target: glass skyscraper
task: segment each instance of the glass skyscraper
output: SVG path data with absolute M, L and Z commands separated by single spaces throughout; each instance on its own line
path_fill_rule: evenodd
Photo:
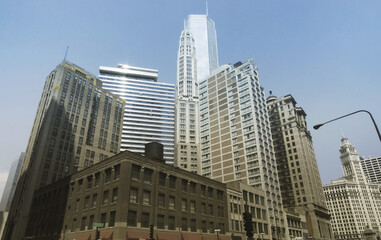
M 184 21 L 184 28 L 190 31 L 194 38 L 195 42 L 197 65 L 197 81 L 201 81 L 206 78 L 211 74 L 211 71 L 219 66 L 218 60 L 217 39 L 216 30 L 214 21 L 206 15 L 188 15 Z
M 125 100 L 125 109 L 121 143 L 121 151 L 127 150 L 139 153 L 144 153 L 145 144 L 151 142 L 158 142 L 164 145 L 164 159 L 167 163 L 172 164 L 174 156 L 174 116 L 175 88 L 175 84 L 161 83 L 157 82 L 158 74 L 157 70 L 141 68 L 120 64 L 116 67 L 107 67 L 101 66 L 99 77 L 103 83 L 103 87 L 113 93 L 118 95 Z

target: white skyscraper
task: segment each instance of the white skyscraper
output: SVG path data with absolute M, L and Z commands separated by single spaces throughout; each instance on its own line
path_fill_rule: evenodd
M 349 142 L 347 138 L 343 137 L 340 149 L 340 155 L 344 177 L 337 180 L 333 180 L 330 184 L 323 186 L 327 205 L 331 218 L 332 229 L 334 234 L 334 239 L 363 239 L 364 231 L 370 228 L 380 237 L 381 223 L 381 200 L 380 185 L 375 183 L 369 183 L 366 179 L 365 175 L 362 169 L 359 156 L 355 148 Z
M 219 66 L 218 61 L 217 38 L 215 26 L 215 22 L 206 15 L 188 15 L 184 21 L 184 29 L 188 29 L 193 36 L 195 41 L 196 54 L 197 64 L 197 81 L 201 81 L 210 75 L 212 70 Z
M 175 120 L 175 165 L 183 169 L 193 172 L 199 172 L 200 147 L 199 108 L 199 90 L 198 82 L 206 78 L 210 75 L 212 70 L 218 67 L 217 38 L 214 23 L 207 15 L 188 15 L 184 22 L 184 29 L 181 34 L 179 43 L 177 67 L 177 82 Z
M 103 87 L 111 92 L 116 94 L 125 100 L 125 109 L 122 133 L 121 146 L 121 151 L 128 150 L 139 153 L 144 153 L 145 144 L 151 142 L 158 142 L 164 145 L 164 159 L 168 164 L 173 164 L 174 152 L 174 113 L 175 91 L 175 84 L 161 83 L 157 82 L 158 74 L 157 70 L 142 68 L 119 64 L 117 68 L 101 66 L 99 77 L 103 83 Z

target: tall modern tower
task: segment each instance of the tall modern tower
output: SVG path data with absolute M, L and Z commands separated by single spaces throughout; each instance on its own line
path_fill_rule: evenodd
M 216 32 L 213 20 L 206 15 L 188 15 L 184 22 L 184 29 L 180 36 L 177 65 L 177 82 L 175 120 L 175 165 L 183 169 L 193 172 L 200 172 L 200 165 L 198 159 L 200 159 L 200 142 L 199 95 L 199 81 L 206 78 L 211 74 L 212 70 L 218 67 L 218 57 Z
M 239 62 L 233 65 L 223 65 L 216 69 L 209 78 L 200 82 L 200 107 L 201 151 L 201 175 L 223 182 L 229 182 L 238 181 L 265 190 L 271 228 L 271 238 L 281 239 L 288 236 L 287 222 L 283 208 L 277 169 L 264 91 L 259 82 L 258 70 L 253 61 L 243 63 Z
M 380 185 L 376 183 L 369 183 L 366 179 L 364 172 L 361 167 L 360 158 L 354 146 L 349 142 L 347 138 L 342 137 L 340 151 L 340 156 L 344 177 L 333 181 L 329 184 L 323 187 L 327 204 L 331 218 L 332 228 L 335 239 L 365 239 L 364 232 L 371 230 L 377 234 L 377 238 L 381 237 L 381 200 Z
M 2 240 L 22 240 L 26 231 L 26 226 L 30 211 L 34 191 L 57 180 L 89 166 L 119 152 L 124 106 L 123 100 L 102 88 L 102 83 L 96 77 L 70 62 L 64 60 L 47 76 L 22 165 L 14 197 L 12 202 Z
M 158 142 L 164 145 L 164 158 L 167 163 L 173 164 L 174 154 L 174 114 L 175 92 L 175 84 L 161 83 L 157 81 L 159 71 L 151 69 L 141 68 L 120 64 L 116 67 L 107 67 L 101 66 L 99 70 L 99 77 L 103 83 L 103 87 L 116 94 L 126 101 L 122 134 L 121 147 L 121 151 L 127 150 L 143 154 L 145 148 L 145 144 L 151 142 Z
M 218 60 L 217 37 L 216 33 L 215 24 L 213 20 L 206 15 L 188 15 L 184 21 L 184 29 L 188 30 L 193 36 L 195 43 L 196 54 L 197 64 L 197 81 L 201 81 L 206 78 L 211 74 L 212 70 L 219 66 Z
M 267 99 L 267 105 L 277 165 L 281 189 L 283 204 L 286 211 L 291 212 L 296 212 L 305 217 L 307 224 L 308 234 L 315 239 L 322 239 L 320 238 L 332 239 L 330 223 L 330 218 L 326 205 L 318 167 L 313 147 L 311 135 L 307 128 L 306 113 L 301 107 L 297 107 L 295 99 L 290 95 L 278 98 L 271 94 Z

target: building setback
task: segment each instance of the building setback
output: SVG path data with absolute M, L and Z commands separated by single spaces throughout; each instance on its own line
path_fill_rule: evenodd
M 102 88 L 102 82 L 93 75 L 73 64 L 64 60 L 47 76 L 42 94 L 22 165 L 18 182 L 2 240 L 18 240 L 24 237 L 34 191 L 72 173 L 90 166 L 119 152 L 124 105 L 123 100 Z
M 124 99 L 126 103 L 124 115 L 121 145 L 121 151 L 127 150 L 143 154 L 144 152 L 144 145 L 149 142 L 158 142 L 164 145 L 164 158 L 168 164 L 173 164 L 174 158 L 174 115 L 175 93 L 175 84 L 161 83 L 157 81 L 159 71 L 151 69 L 141 68 L 120 64 L 116 67 L 107 67 L 101 66 L 99 70 L 99 78 L 102 80 L 104 88 Z
M 308 232 L 305 237 L 312 237 L 315 239 L 334 239 L 331 232 L 330 219 L 326 205 L 318 167 L 313 147 L 311 135 L 307 128 L 306 114 L 301 107 L 297 107 L 295 99 L 290 95 L 278 98 L 271 94 L 267 99 L 267 105 L 277 165 L 281 189 L 283 204 L 286 211 L 292 213 L 299 213 L 306 221 Z M 290 228 L 290 237 L 297 237 L 292 234 L 292 230 Z
M 223 182 L 241 181 L 241 182 L 265 191 L 271 227 L 270 235 L 274 238 L 280 238 L 288 236 L 287 223 L 283 209 L 277 170 L 264 92 L 259 82 L 258 71 L 252 60 L 244 63 L 239 62 L 233 65 L 224 65 L 215 70 L 209 78 L 200 82 L 200 108 L 201 150 L 201 175 Z
M 43 239 L 47 240 L 60 238 L 69 239 L 94 239 L 96 230 L 95 225 L 104 226 L 99 229 L 101 239 L 148 239 L 151 225 L 153 226 L 153 239 L 189 240 L 194 239 L 215 239 L 217 234 L 220 240 L 234 239 L 239 240 L 245 239 L 242 220 L 243 203 L 245 198 L 255 221 L 259 223 L 260 228 L 255 231 L 264 233 L 264 239 L 269 239 L 268 230 L 268 215 L 264 191 L 236 182 L 227 185 L 169 165 L 161 160 L 148 158 L 129 151 L 126 151 L 74 174 L 60 181 L 47 186 L 35 192 L 33 202 L 34 207 L 28 225 L 28 239 Z M 48 212 L 53 212 L 57 219 L 53 222 Z
M 325 197 L 331 218 L 332 229 L 335 239 L 364 239 L 366 233 L 372 232 L 381 238 L 380 229 L 381 231 L 381 194 L 379 184 L 373 183 L 369 183 L 366 179 L 364 172 L 361 167 L 359 156 L 354 146 L 350 144 L 347 138 L 343 137 L 341 138 L 340 156 L 344 177 L 333 181 L 329 184 L 323 186 Z

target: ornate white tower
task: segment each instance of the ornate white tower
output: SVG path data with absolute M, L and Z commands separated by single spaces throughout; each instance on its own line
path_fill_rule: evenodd
M 343 136 L 341 140 L 342 144 L 340 148 L 340 158 L 342 163 L 342 167 L 344 175 L 347 179 L 351 179 L 353 181 L 357 183 L 365 183 L 365 178 L 366 180 L 364 173 L 361 168 L 361 164 L 359 156 L 354 146 L 349 143 L 348 138 L 347 138 Z
M 197 75 L 197 64 L 195 42 L 192 34 L 188 29 L 184 29 L 181 34 L 179 43 L 177 67 L 177 83 L 175 115 L 175 151 L 174 164 L 178 167 L 195 173 L 199 172 L 198 160 L 200 155 L 199 151 L 200 147 L 199 136 L 199 107 Z

